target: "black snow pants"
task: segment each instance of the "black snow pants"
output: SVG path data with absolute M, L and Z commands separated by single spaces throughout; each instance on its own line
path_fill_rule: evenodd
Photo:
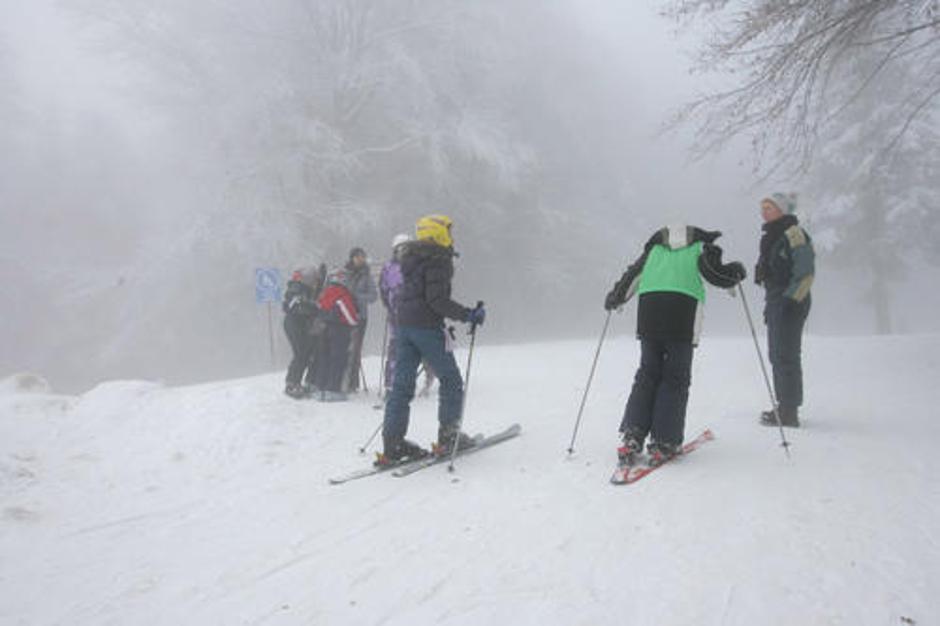
M 803 330 L 811 305 L 811 299 L 808 295 L 801 303 L 782 297 L 768 300 L 765 306 L 764 316 L 767 326 L 768 348 L 768 356 L 772 366 L 774 387 L 777 400 L 782 410 L 791 410 L 800 407 L 803 402 L 803 381 L 801 343 Z
M 668 341 L 652 339 L 641 339 L 641 363 L 636 373 L 630 396 L 627 402 L 620 428 L 621 433 L 629 431 L 642 442 L 649 434 L 654 442 L 680 445 L 683 440 L 687 404 L 691 379 L 691 367 L 694 349 L 691 341 Z
M 310 335 L 309 330 L 311 319 L 307 316 L 287 314 L 284 319 L 284 329 L 290 343 L 293 355 L 287 370 L 286 383 L 299 385 L 310 364 L 315 347 L 314 337 Z M 311 381 L 312 372 L 308 371 L 306 383 Z
M 325 330 L 319 337 L 317 356 L 315 363 L 314 384 L 321 390 L 326 391 L 341 392 L 349 356 L 349 347 L 351 331 L 350 327 L 341 323 L 334 322 L 328 323 Z

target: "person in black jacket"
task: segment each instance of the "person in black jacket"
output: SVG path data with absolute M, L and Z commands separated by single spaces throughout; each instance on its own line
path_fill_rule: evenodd
M 755 282 L 765 288 L 764 320 L 767 326 L 768 355 L 772 368 L 777 412 L 772 408 L 760 414 L 760 424 L 776 427 L 778 417 L 783 426 L 796 428 L 800 425 L 798 411 L 803 402 L 802 333 L 811 307 L 811 289 L 815 274 L 815 255 L 811 238 L 800 225 L 796 214 L 796 194 L 774 193 L 761 201 L 763 224 L 759 258 L 755 272 Z
M 451 282 L 454 271 L 453 263 L 454 253 L 450 218 L 442 215 L 431 215 L 419 219 L 416 225 L 416 240 L 403 245 L 401 253 L 402 287 L 397 309 L 396 364 L 393 386 L 386 402 L 383 429 L 384 450 L 375 463 L 379 465 L 393 463 L 404 459 L 424 457 L 429 453 L 416 444 L 405 439 L 409 421 L 410 403 L 414 396 L 417 371 L 424 358 L 438 375 L 440 383 L 438 418 L 439 423 L 437 453 L 446 455 L 455 443 L 460 448 L 472 445 L 472 439 L 459 431 L 463 402 L 463 383 L 444 325 L 444 318 L 481 325 L 486 317 L 482 305 L 470 309 L 451 300 Z
M 746 271 L 740 262 L 722 263 L 722 249 L 713 243 L 722 233 L 689 226 L 674 226 L 660 229 L 645 244 L 643 253 L 627 270 L 606 296 L 604 306 L 609 311 L 622 305 L 635 294 L 639 295 L 637 319 L 637 336 L 641 343 L 641 360 L 620 426 L 622 444 L 617 453 L 623 462 L 633 463 L 648 434 L 652 440 L 648 447 L 651 463 L 659 463 L 678 453 L 684 437 L 685 417 L 691 379 L 691 368 L 694 348 L 697 344 L 705 295 L 702 279 L 718 287 L 732 288 L 745 278 Z
M 356 392 L 360 385 L 360 377 L 362 349 L 368 320 L 368 307 L 378 299 L 378 291 L 370 270 L 366 253 L 362 247 L 355 247 L 350 251 L 349 260 L 345 266 L 348 288 L 353 297 L 359 316 L 359 323 L 353 328 L 350 339 L 348 360 L 343 382 L 343 390 L 349 392 Z
M 319 268 L 308 267 L 295 271 L 287 284 L 282 305 L 285 316 L 283 325 L 291 347 L 293 355 L 287 371 L 285 393 L 290 396 L 297 399 L 305 397 L 312 391 L 313 361 L 316 341 L 313 332 L 318 310 L 316 300 L 324 282 L 326 269 L 322 264 Z

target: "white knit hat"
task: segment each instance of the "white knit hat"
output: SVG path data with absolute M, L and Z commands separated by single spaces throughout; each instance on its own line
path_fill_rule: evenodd
M 779 208 L 784 214 L 791 214 L 795 213 L 797 205 L 797 193 L 788 193 L 776 192 L 765 198 L 761 201 L 769 201 Z

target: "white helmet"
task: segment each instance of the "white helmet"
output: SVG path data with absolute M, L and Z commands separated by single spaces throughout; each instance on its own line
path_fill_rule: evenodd
M 401 245 L 410 241 L 411 241 L 411 237 L 407 234 L 402 233 L 397 235 L 393 238 L 392 247 L 393 251 Z

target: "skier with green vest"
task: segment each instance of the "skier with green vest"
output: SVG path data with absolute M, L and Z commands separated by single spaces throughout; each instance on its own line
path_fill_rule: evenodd
M 610 312 L 638 294 L 637 336 L 641 343 L 641 359 L 620 427 L 621 445 L 617 452 L 623 462 L 632 463 L 643 448 L 644 441 L 650 436 L 648 451 L 651 465 L 659 464 L 678 453 L 682 445 L 691 374 L 693 349 L 697 345 L 705 296 L 704 280 L 717 287 L 732 288 L 747 276 L 741 262 L 722 263 L 722 249 L 713 242 L 722 234 L 717 231 L 706 231 L 693 226 L 669 226 L 659 230 L 648 240 L 641 255 L 626 271 L 606 296 L 604 306 Z

